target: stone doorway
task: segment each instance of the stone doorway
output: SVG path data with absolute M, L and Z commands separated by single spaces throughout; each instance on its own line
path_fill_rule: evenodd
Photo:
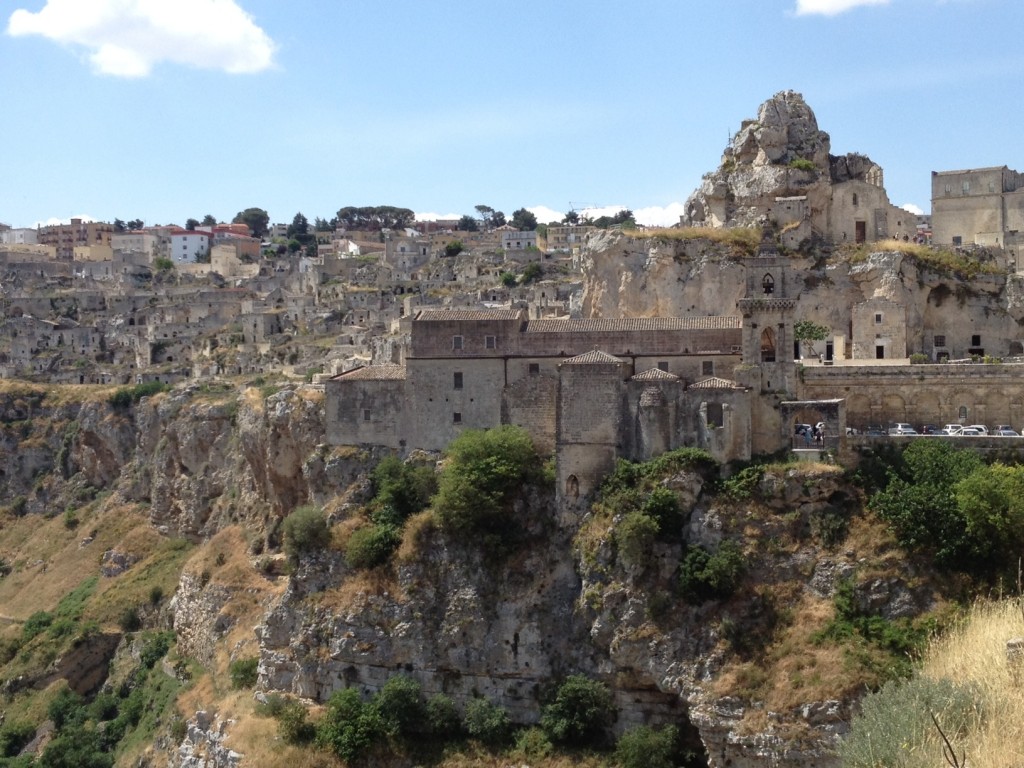
M 855 242 L 858 244 L 866 242 L 866 221 L 855 221 Z

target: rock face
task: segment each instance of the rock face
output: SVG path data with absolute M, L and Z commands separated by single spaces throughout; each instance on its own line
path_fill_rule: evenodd
M 766 219 L 779 197 L 806 196 L 809 212 L 826 212 L 830 203 L 832 185 L 843 181 L 868 180 L 880 184 L 882 170 L 863 155 L 853 154 L 837 157 L 830 155 L 830 139 L 828 133 L 819 129 L 815 115 L 798 92 L 786 91 L 776 94 L 759 107 L 757 120 L 745 120 L 724 151 L 719 169 L 705 175 L 700 186 L 687 201 L 682 223 L 689 226 L 757 226 Z

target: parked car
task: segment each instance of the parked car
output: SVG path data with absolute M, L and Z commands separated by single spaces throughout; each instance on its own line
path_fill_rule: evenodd
M 1019 433 L 1011 428 L 1007 427 L 999 427 L 992 433 L 994 436 L 1007 437 L 1020 437 Z
M 887 430 L 883 426 L 879 425 L 869 425 L 866 429 L 864 433 L 867 436 L 875 437 L 879 436 L 883 436 L 887 434 Z
M 940 434 L 950 436 L 954 436 L 959 435 L 963 428 L 960 424 L 948 424 L 940 430 Z
M 920 430 L 920 434 L 925 435 L 934 435 L 939 433 L 939 429 L 934 425 L 923 425 Z
M 986 435 L 973 426 L 972 426 L 963 428 L 956 436 L 961 437 L 986 436 Z
M 979 424 L 973 424 L 975 425 L 970 425 L 966 428 L 979 430 L 977 431 L 983 435 L 987 435 L 989 431 L 986 425 Z
M 891 436 L 910 435 L 918 435 L 917 431 L 908 423 L 897 423 L 890 426 L 887 433 Z

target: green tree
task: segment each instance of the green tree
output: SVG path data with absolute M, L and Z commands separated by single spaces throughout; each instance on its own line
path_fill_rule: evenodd
M 679 764 L 676 759 L 678 736 L 678 729 L 673 726 L 664 726 L 657 730 L 647 726 L 638 726 L 625 732 L 616 745 L 615 759 L 622 768 L 673 768 Z
M 329 700 L 324 714 L 317 725 L 316 741 L 321 747 L 329 749 L 347 762 L 352 763 L 363 757 L 386 736 L 386 728 L 376 708 L 363 702 L 356 689 L 350 688 L 334 693 Z
M 536 231 L 538 224 L 536 215 L 524 208 L 521 208 L 513 212 L 511 222 L 512 226 L 521 231 Z
M 336 218 L 337 225 L 348 230 L 358 230 L 379 231 L 383 229 L 402 229 L 412 226 L 415 222 L 415 214 L 411 209 L 384 205 L 386 206 L 365 206 L 361 207 L 347 206 L 338 210 Z
M 292 223 L 287 227 L 287 237 L 290 239 L 295 238 L 301 241 L 301 237 L 305 237 L 309 232 L 309 224 L 307 219 L 300 211 L 294 215 Z
M 253 207 L 239 212 L 233 219 L 233 223 L 244 223 L 250 230 L 253 237 L 261 238 L 268 233 L 269 219 L 269 214 L 264 209 Z
M 437 489 L 437 480 L 435 470 L 430 466 L 403 462 L 395 456 L 388 456 L 381 460 L 371 473 L 375 506 L 390 508 L 397 514 L 399 522 L 426 508 Z
M 732 541 L 723 541 L 715 553 L 711 553 L 700 547 L 691 547 L 681 563 L 679 585 L 682 593 L 688 600 L 701 602 L 714 599 L 725 599 L 733 593 L 739 584 L 745 571 L 746 562 L 740 545 Z
M 530 435 L 521 427 L 505 425 L 488 430 L 465 430 L 449 445 L 446 454 L 448 460 L 440 479 L 438 492 L 434 499 L 434 507 L 443 528 L 469 538 L 479 535 L 499 536 L 508 530 L 511 499 L 539 462 Z
M 477 220 L 471 216 L 465 215 L 459 219 L 457 226 L 457 231 L 472 232 L 476 232 L 480 229 Z
M 352 533 L 345 547 L 345 555 L 346 561 L 351 567 L 359 569 L 367 569 L 376 567 L 385 563 L 401 541 L 401 530 L 397 526 L 386 523 L 363 526 Z
M 604 684 L 590 679 L 583 675 L 574 675 L 567 678 L 559 688 L 554 701 L 543 707 L 540 724 L 552 741 L 578 746 L 597 744 L 603 742 L 615 711 L 610 691 Z
M 464 716 L 464 725 L 468 735 L 492 747 L 499 747 L 508 743 L 512 734 L 512 725 L 507 712 L 501 707 L 484 698 L 475 698 L 466 705 Z
M 822 341 L 827 339 L 831 329 L 828 327 L 809 320 L 800 320 L 795 323 L 793 331 L 795 340 L 803 342 L 808 342 L 807 347 L 808 352 L 812 355 L 817 354 L 814 349 L 813 342 L 818 341 Z
M 218 223 L 217 219 L 211 214 L 205 214 L 201 222 L 203 226 L 216 226 Z
M 956 483 L 953 492 L 965 526 L 965 551 L 962 556 L 975 567 L 971 570 L 996 573 L 1001 570 L 1009 570 L 1024 549 L 1024 467 L 996 464 L 979 468 Z
M 500 280 L 503 286 L 509 288 L 515 287 L 518 282 L 517 276 L 511 272 L 506 271 L 501 273 Z
M 580 214 L 574 210 L 570 210 L 570 211 L 566 213 L 562 220 L 562 224 L 570 225 L 574 226 L 580 224 Z
M 445 255 L 448 257 L 453 257 L 464 251 L 464 244 L 459 240 L 453 240 L 445 245 Z
M 423 736 L 430 732 L 426 705 L 423 699 L 420 683 L 411 678 L 400 674 L 388 679 L 372 703 L 380 718 L 384 730 L 390 737 L 406 739 L 417 736 Z
M 543 268 L 539 262 L 530 262 L 524 269 L 520 278 L 520 283 L 524 285 L 537 281 L 542 277 L 544 272 Z
M 126 231 L 127 227 L 126 222 L 118 218 L 114 218 L 113 227 L 114 232 L 118 233 L 122 233 Z
M 476 205 L 475 208 L 483 225 L 484 230 L 488 230 L 492 228 L 493 224 L 492 221 L 495 211 L 492 207 L 485 205 Z
M 285 519 L 283 524 L 284 546 L 285 551 L 291 561 L 296 564 L 302 555 L 324 550 L 330 545 L 331 534 L 324 515 L 320 509 L 312 506 L 303 506 L 296 509 Z
M 320 232 L 328 232 L 333 231 L 334 227 L 330 221 L 319 217 L 315 217 L 314 226 L 315 231 Z
M 186 222 L 185 229 L 189 231 L 195 231 L 200 224 L 199 220 L 193 218 L 189 218 Z

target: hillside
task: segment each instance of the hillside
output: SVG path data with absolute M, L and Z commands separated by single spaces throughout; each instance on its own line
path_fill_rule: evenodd
M 928 567 L 909 559 L 864 504 L 864 493 L 840 468 L 829 465 L 763 464 L 723 479 L 722 470 L 698 451 L 677 451 L 647 465 L 621 464 L 583 518 L 556 515 L 549 478 L 536 458 L 521 454 L 513 478 L 460 518 L 456 501 L 484 482 L 460 485 L 457 459 L 422 455 L 413 462 L 441 481 L 441 498 L 426 510 L 389 518 L 375 466 L 379 456 L 321 445 L 323 406 L 316 390 L 238 384 L 115 397 L 115 389 L 7 384 L 0 396 L 5 474 L 0 525 L 3 707 L 7 720 L 41 738 L 28 749 L 44 753 L 54 705 L 68 688 L 95 702 L 76 729 L 102 735 L 118 716 L 124 739 L 99 743 L 121 765 L 235 765 L 278 765 L 314 758 L 277 740 L 278 725 L 249 692 L 300 697 L 315 720 L 338 691 L 352 687 L 370 698 L 398 674 L 415 680 L 425 698 L 442 694 L 462 713 L 482 699 L 502 708 L 516 725 L 538 724 L 562 680 L 580 674 L 608 689 L 614 713 L 602 731 L 610 738 L 643 727 L 676 726 L 693 765 L 836 765 L 831 750 L 861 693 L 903 669 L 928 617 L 942 614 L 947 587 Z M 323 511 L 330 536 L 285 555 L 282 522 L 301 506 Z M 865 611 L 891 630 L 884 641 L 869 633 L 830 634 L 842 590 L 852 590 Z M 451 764 L 488 764 L 487 749 L 465 746 Z M 145 718 L 123 715 L 128 701 L 144 701 Z M 388 743 L 399 756 L 417 753 L 400 741 Z M 532 765 L 550 749 L 532 746 Z

